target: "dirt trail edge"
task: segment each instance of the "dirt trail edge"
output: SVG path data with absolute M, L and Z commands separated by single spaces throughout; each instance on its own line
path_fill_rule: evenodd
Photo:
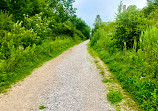
M 90 41 L 86 41 L 66 51 L 54 59 L 47 62 L 41 67 L 34 70 L 31 75 L 22 81 L 19 82 L 15 85 L 5 94 L 0 94 L 0 111 L 40 111 L 39 106 L 45 106 L 44 111 L 112 111 L 116 110 L 109 104 L 106 98 L 106 86 L 102 83 L 100 74 L 99 76 L 99 71 L 96 67 L 95 63 L 92 62 L 93 58 L 88 54 L 87 50 L 87 46 L 86 44 Z

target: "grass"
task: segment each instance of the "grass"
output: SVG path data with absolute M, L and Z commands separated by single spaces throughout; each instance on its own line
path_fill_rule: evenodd
M 27 49 L 23 50 L 20 52 L 14 53 L 14 54 L 13 58 L 12 58 L 7 61 L 3 63 L 5 64 L 0 64 L 0 68 L 4 70 L 1 70 L 0 73 L 0 93 L 3 93 L 7 91 L 6 89 L 11 87 L 12 84 L 14 84 L 20 80 L 22 80 L 29 75 L 30 75 L 33 70 L 34 69 L 40 67 L 42 64 L 51 59 L 54 58 L 59 55 L 64 51 L 73 46 L 76 44 L 80 43 L 82 41 L 75 41 L 67 39 L 64 40 L 48 41 L 39 46 L 37 46 L 33 49 Z
M 110 104 L 115 104 L 121 102 L 123 98 L 122 94 L 120 93 L 122 92 L 116 91 L 110 91 L 107 95 L 107 99 L 112 103 Z
M 102 81 L 104 83 L 112 82 L 112 79 L 109 79 L 105 77 L 104 78 Z
M 120 83 L 114 74 L 109 71 L 110 69 L 106 66 L 105 65 L 100 59 L 99 57 L 98 59 L 98 54 L 94 49 L 89 46 L 89 43 L 88 45 L 88 49 L 87 49 L 90 54 L 94 59 L 94 64 L 95 62 L 97 67 L 100 71 L 101 75 L 103 79 L 102 82 L 106 84 L 107 86 L 107 90 L 109 91 L 108 95 L 109 94 L 108 100 L 112 103 L 115 103 L 113 104 L 116 110 L 117 111 L 125 110 L 125 111 L 129 110 L 138 111 L 142 111 L 142 110 L 134 100 L 131 94 L 129 94 L 129 92 L 121 87 Z M 116 103 L 113 101 L 117 101 Z M 117 92 L 116 94 L 114 93 Z M 118 98 L 118 102 L 117 100 Z M 112 95 L 114 96 L 111 96 Z M 120 100 L 122 101 L 119 101 Z
M 42 105 L 43 106 L 39 106 L 40 111 L 41 110 L 46 108 L 46 107 Z
M 151 66 L 153 65 L 148 64 L 148 62 L 144 60 L 142 52 L 138 52 L 140 51 L 139 49 L 137 53 L 135 53 L 129 50 L 125 52 L 124 51 L 120 52 L 116 52 L 113 54 L 109 54 L 106 50 L 102 50 L 98 48 L 99 49 L 95 50 L 98 54 L 98 55 L 108 67 L 115 77 L 115 79 L 117 79 L 121 85 L 123 89 L 125 89 L 133 99 L 139 106 L 142 110 L 149 111 L 157 111 L 158 101 L 158 90 L 156 90 L 158 86 L 158 83 L 157 78 L 154 78 L 154 73 L 152 73 L 154 69 L 155 68 Z M 104 82 L 109 82 L 106 78 Z

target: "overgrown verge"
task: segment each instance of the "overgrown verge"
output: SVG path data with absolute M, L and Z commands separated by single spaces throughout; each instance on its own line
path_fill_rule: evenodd
M 71 39 L 62 39 L 64 40 L 60 40 L 50 41 L 48 40 L 44 42 L 40 45 L 39 46 L 33 45 L 33 47 L 27 47 L 26 49 L 22 48 L 20 48 L 11 54 L 11 57 L 7 60 L 5 60 L 1 61 L 0 68 L 0 88 L 0 92 L 5 92 L 7 87 L 8 89 L 11 85 L 12 84 L 24 78 L 28 75 L 30 74 L 33 69 L 38 67 L 44 63 L 45 62 L 53 58 L 62 53 L 62 52 L 76 44 L 80 43 L 82 41 L 75 41 Z
M 120 83 L 122 87 L 128 91 L 133 98 L 139 105 L 144 111 L 158 111 L 158 51 L 158 31 L 157 33 L 158 27 L 158 23 L 156 19 L 157 17 L 156 13 L 158 12 L 158 6 L 154 6 L 152 11 L 147 15 L 142 11 L 145 10 L 149 10 L 148 7 L 142 10 L 136 9 L 136 6 L 131 6 L 124 12 L 119 13 L 116 18 L 115 22 L 101 23 L 98 21 L 94 24 L 99 24 L 94 29 L 92 35 L 90 39 L 90 46 L 96 51 L 98 55 L 107 65 L 109 69 L 115 76 Z M 96 20 L 99 20 L 98 17 Z M 109 80 L 104 80 L 107 81 Z
M 12 84 L 25 77 L 35 68 L 42 64 L 44 62 L 58 55 L 62 52 L 68 48 L 89 38 L 90 34 L 90 27 L 80 18 L 75 15 L 76 10 L 73 6 L 74 0 L 1 0 L 0 3 L 0 92 L 4 92 L 6 88 L 10 87 Z
M 119 81 L 117 79 L 114 74 L 111 73 L 108 68 L 104 63 L 98 56 L 98 54 L 94 49 L 89 46 L 89 43 L 88 45 L 88 52 L 89 52 L 92 57 L 93 55 L 94 61 L 95 62 L 97 67 L 100 71 L 100 73 L 102 77 L 102 82 L 106 84 L 107 88 L 107 96 L 108 102 L 109 100 L 114 107 L 115 107 L 116 111 L 131 111 L 129 110 L 136 111 L 141 111 L 141 109 L 136 102 L 135 103 L 132 97 L 128 92 L 128 91 L 122 88 Z

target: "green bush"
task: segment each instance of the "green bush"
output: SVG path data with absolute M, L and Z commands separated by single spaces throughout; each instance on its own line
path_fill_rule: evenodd
M 41 14 L 36 14 L 35 16 L 29 17 L 28 15 L 24 15 L 24 19 L 23 26 L 27 29 L 29 29 L 27 30 L 33 29 L 34 32 L 37 33 L 37 37 L 38 36 L 43 40 L 52 36 L 52 31 L 49 27 L 50 20 L 49 19 L 45 17 L 46 18 L 42 18 L 43 14 L 44 13 L 39 13 Z
M 14 23 L 12 20 L 12 15 L 9 15 L 9 14 L 2 11 L 0 11 L 0 33 L 1 31 L 0 35 L 4 34 L 3 33 L 3 31 L 10 31 L 11 30 Z
M 118 42 L 118 47 L 123 48 L 126 43 L 126 45 L 127 48 L 132 48 L 134 43 L 134 41 L 135 39 L 138 43 L 140 35 L 143 30 L 146 29 L 147 20 L 144 16 L 144 13 L 143 12 L 138 10 L 136 7 L 137 6 L 129 6 L 127 10 L 117 15 L 116 21 L 115 24 L 116 22 L 115 30 L 113 38 L 117 40 Z

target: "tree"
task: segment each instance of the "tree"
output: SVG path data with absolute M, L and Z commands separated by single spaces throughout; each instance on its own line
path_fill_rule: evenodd
M 14 18 L 17 22 L 17 20 L 23 20 L 24 16 L 23 18 L 23 14 L 26 14 L 32 16 L 41 12 L 45 10 L 43 9 L 46 9 L 47 5 L 47 1 L 45 0 L 1 0 L 0 3 L 0 10 L 7 11 L 11 14 L 15 15 L 14 16 Z
M 102 18 L 101 20 L 100 15 L 97 15 L 95 21 L 93 25 L 94 27 L 94 29 L 92 29 L 92 36 L 94 32 L 98 29 L 100 28 L 98 27 L 100 27 L 102 23 Z
M 122 11 L 123 6 L 123 2 L 121 0 L 120 3 L 118 7 L 118 13 L 119 15 Z
M 128 6 L 127 11 L 123 12 L 118 15 L 117 16 L 116 21 L 115 32 L 113 38 L 117 40 L 118 42 L 118 47 L 124 48 L 123 47 L 126 43 L 127 48 L 132 48 L 134 43 L 134 40 L 136 40 L 138 44 L 139 40 L 139 39 L 142 29 L 143 31 L 146 27 L 146 18 L 144 17 L 144 13 L 143 13 L 137 9 L 138 8 L 134 5 L 129 7 Z
M 102 23 L 102 21 L 99 14 L 98 16 L 97 14 L 95 21 L 95 23 L 93 24 L 95 28 L 99 27 Z
M 75 23 L 76 29 L 81 31 L 84 35 L 85 36 L 88 38 L 90 37 L 90 28 L 85 22 L 85 21 L 80 18 L 76 18 Z
M 53 9 L 55 14 L 56 14 L 57 17 L 58 15 L 58 21 L 60 17 L 60 21 L 63 22 L 64 22 L 74 17 L 72 16 L 75 16 L 76 10 L 76 8 L 73 8 L 73 3 L 76 1 L 74 0 L 49 0 L 50 4 L 49 2 L 51 8 Z

